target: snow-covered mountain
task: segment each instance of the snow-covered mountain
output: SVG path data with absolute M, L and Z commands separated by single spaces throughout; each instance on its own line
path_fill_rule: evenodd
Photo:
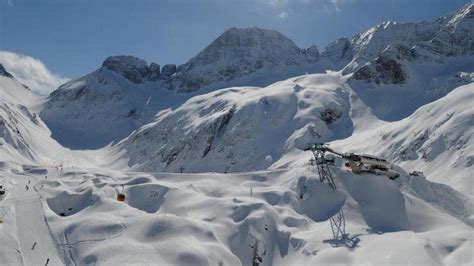
M 454 13 L 432 22 L 404 23 L 385 22 L 355 36 L 351 42 L 354 53 L 353 59 L 342 71 L 347 74 L 353 73 L 353 87 L 380 118 L 393 121 L 406 117 L 421 106 L 445 95 L 450 91 L 458 86 L 460 80 L 455 77 L 458 72 L 474 72 L 474 4 L 471 3 Z M 409 103 L 404 99 L 410 99 Z
M 175 108 L 193 96 L 232 86 L 255 86 L 264 87 L 277 81 L 306 73 L 322 73 L 326 70 L 343 70 L 343 74 L 352 75 L 351 85 L 358 95 L 374 112 L 381 119 L 393 121 L 406 117 L 421 106 L 442 97 L 465 80 L 458 77 L 460 72 L 474 73 L 473 35 L 473 4 L 469 4 L 456 12 L 432 22 L 405 23 L 385 22 L 355 36 L 351 39 L 341 38 L 331 43 L 320 53 L 315 46 L 305 49 L 299 48 L 289 39 L 280 33 L 255 27 L 242 29 L 232 28 L 226 31 L 201 52 L 183 65 L 166 65 L 162 67 L 155 63 L 148 64 L 143 60 L 129 56 L 118 56 L 107 58 L 100 69 L 81 78 L 68 82 L 50 95 L 41 115 L 52 131 L 55 138 L 64 145 L 74 148 L 97 148 L 125 137 L 138 127 L 153 120 L 154 114 L 167 108 Z
M 258 71 L 281 67 L 303 66 L 317 63 L 319 59 L 319 52 L 317 47 L 313 46 L 307 49 L 302 49 L 296 46 L 292 41 L 282 34 L 275 31 L 262 29 L 255 27 L 241 29 L 235 28 L 228 29 L 220 36 L 201 52 L 191 59 L 185 64 L 178 67 L 176 74 L 171 78 L 170 85 L 172 90 L 187 92 L 197 90 L 209 84 L 221 81 L 229 81 Z
M 147 121 L 155 112 L 149 112 L 148 104 L 154 104 L 160 100 L 153 89 L 149 87 L 147 81 L 153 77 L 157 72 L 151 71 L 146 62 L 140 59 L 132 57 L 112 57 L 105 60 L 101 68 L 81 78 L 69 81 L 50 94 L 41 112 L 41 116 L 51 129 L 54 137 L 63 145 L 73 148 L 97 148 L 106 145 L 114 140 L 126 137 L 130 132 Z
M 312 71 L 322 71 L 327 68 L 318 63 L 319 57 L 318 49 L 314 46 L 307 49 L 301 49 L 279 32 L 252 27 L 243 29 L 232 28 L 226 31 L 199 54 L 183 65 L 177 66 L 172 64 L 161 67 L 156 63 L 147 64 L 144 60 L 130 56 L 115 56 L 107 58 L 99 69 L 78 79 L 72 80 L 61 86 L 49 96 L 41 115 L 53 132 L 53 136 L 63 145 L 73 148 L 98 148 L 125 137 L 138 127 L 150 121 L 158 111 L 168 108 L 175 108 L 192 96 L 214 90 L 237 85 L 254 85 L 265 86 L 282 79 Z M 115 128 L 112 133 L 109 128 Z

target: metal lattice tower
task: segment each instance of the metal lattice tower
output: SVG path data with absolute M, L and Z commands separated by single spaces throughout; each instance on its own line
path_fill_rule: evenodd
M 314 144 L 311 149 L 312 153 L 313 151 L 314 158 L 311 162 L 316 164 L 317 169 L 320 180 L 320 182 L 327 182 L 331 188 L 335 191 L 337 191 L 337 188 L 328 165 L 328 163 L 325 157 L 325 152 L 327 147 L 322 144 Z M 341 208 L 338 213 L 330 218 L 330 222 L 334 240 L 342 240 L 346 237 L 345 228 L 345 220 L 342 208 Z

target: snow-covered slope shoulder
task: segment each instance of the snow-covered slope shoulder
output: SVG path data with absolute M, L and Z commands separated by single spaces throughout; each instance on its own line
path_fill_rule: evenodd
M 159 113 L 155 121 L 139 129 L 117 146 L 125 150 L 131 166 L 136 165 L 140 169 L 174 171 L 178 171 L 183 167 L 192 172 L 209 171 L 242 171 L 268 168 L 281 158 L 283 154 L 299 149 L 307 148 L 308 143 L 346 137 L 352 133 L 352 122 L 349 116 L 349 97 L 350 91 L 345 82 L 345 78 L 335 74 L 313 74 L 290 79 L 263 88 L 253 87 L 238 87 L 225 89 L 194 97 L 175 110 L 166 110 Z
M 50 133 L 48 129 L 35 112 L 30 111 L 29 105 L 33 102 L 35 97 L 27 87 L 20 83 L 0 64 L 0 155 L 1 161 L 10 161 L 26 163 L 36 162 L 40 162 L 47 157 L 53 155 L 56 151 L 61 149 L 60 145 L 50 138 Z
M 447 184 L 469 195 L 473 194 L 474 188 L 474 82 L 457 88 L 444 97 L 419 109 L 413 114 L 407 118 L 397 122 L 387 123 L 373 130 L 361 132 L 337 143 L 337 144 L 350 149 L 363 151 L 382 156 L 400 164 L 408 170 L 414 170 L 423 171 L 430 180 Z

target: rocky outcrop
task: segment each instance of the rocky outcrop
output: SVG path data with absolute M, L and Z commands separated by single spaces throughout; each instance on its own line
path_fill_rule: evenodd
M 407 79 L 407 75 L 402 66 L 398 61 L 392 58 L 385 56 L 381 55 L 376 59 L 368 63 L 354 72 L 353 78 L 357 80 L 362 80 L 368 82 L 374 82 L 377 84 L 399 84 L 404 83 Z
M 149 71 L 148 78 L 149 81 L 155 81 L 159 79 L 160 77 L 160 65 L 159 65 L 156 63 L 151 63 L 149 67 Z
M 162 70 L 162 75 L 161 73 L 162 78 L 168 78 L 174 74 L 176 72 L 177 68 L 175 64 L 167 64 L 166 66 L 165 64 Z
M 102 66 L 117 73 L 121 75 L 133 83 L 138 84 L 143 83 L 147 81 L 156 81 L 160 79 L 162 75 L 160 75 L 160 65 L 152 62 L 149 66 L 145 60 L 141 59 L 131 56 L 123 55 L 118 56 L 113 56 L 109 57 L 104 61 Z
M 122 56 L 113 56 L 109 57 L 104 61 L 102 66 L 119 74 L 123 76 L 132 82 L 138 84 L 144 82 L 144 78 L 148 75 L 149 71 L 148 65 L 144 60 L 131 56 L 120 55 Z

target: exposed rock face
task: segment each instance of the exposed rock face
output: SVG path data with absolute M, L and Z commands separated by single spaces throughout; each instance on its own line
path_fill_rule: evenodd
M 148 78 L 149 81 L 155 81 L 159 79 L 160 75 L 160 65 L 159 65 L 156 63 L 151 63 L 149 67 L 149 71 Z
M 104 62 L 102 66 L 119 74 L 136 84 L 140 84 L 149 81 L 156 81 L 161 78 L 160 71 L 160 65 L 156 63 L 152 63 L 148 66 L 146 61 L 132 56 L 122 55 L 118 56 L 112 56 L 107 58 Z M 167 72 L 164 77 L 167 77 Z M 167 67 L 168 65 L 164 66 Z
M 13 75 L 12 75 L 7 71 L 6 70 L 3 66 L 4 65 L 0 64 L 0 76 L 8 77 L 9 78 L 13 78 Z
M 167 78 L 174 74 L 176 72 L 177 68 L 175 64 L 166 64 L 168 65 L 164 65 L 161 75 L 162 75 L 162 78 Z
M 123 76 L 132 82 L 138 84 L 144 82 L 144 78 L 148 75 L 149 71 L 148 65 L 144 60 L 131 56 L 120 55 L 122 56 L 113 56 L 109 57 L 103 62 L 103 66 Z
M 353 54 L 352 45 L 348 38 L 340 38 L 335 41 L 329 44 L 324 50 L 321 55 L 323 57 L 333 60 L 352 59 Z
M 262 69 L 271 69 L 280 66 L 295 66 L 308 64 L 312 64 L 318 61 L 319 53 L 315 46 L 306 49 L 302 49 L 298 47 L 289 39 L 279 32 L 252 27 L 243 29 L 233 28 L 229 29 L 220 36 L 205 49 L 181 67 L 172 80 L 169 87 L 174 90 L 186 92 L 196 90 L 211 83 L 221 81 L 228 81 L 240 77 L 248 75 Z
M 368 63 L 364 66 L 355 71 L 354 75 L 354 79 L 359 80 L 363 80 L 367 82 L 373 81 L 377 84 L 383 83 L 386 84 L 400 84 L 405 82 L 407 78 L 407 75 L 402 66 L 398 61 L 389 57 L 381 55 L 376 59 Z

